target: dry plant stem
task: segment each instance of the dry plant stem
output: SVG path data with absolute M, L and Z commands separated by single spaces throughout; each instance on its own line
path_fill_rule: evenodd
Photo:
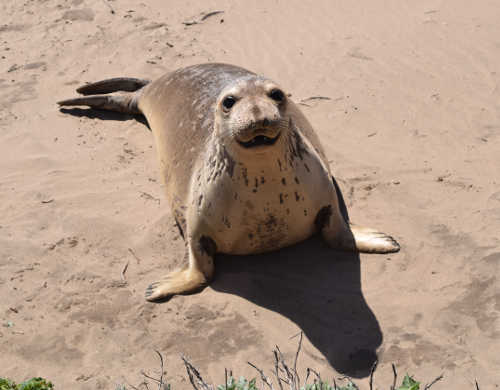
M 162 390 L 163 383 L 164 371 L 164 363 L 163 358 L 160 352 L 156 350 L 155 351 L 158 355 L 160 359 L 161 365 L 161 372 L 159 384 L 158 389 L 161 390 Z M 127 264 L 128 266 L 128 263 Z
M 146 378 L 154 381 L 158 383 L 160 383 L 160 381 L 159 380 L 148 375 L 142 370 L 141 369 L 141 374 Z
M 126 277 L 125 274 L 127 270 L 129 265 L 129 261 L 127 261 L 127 262 L 122 270 L 121 275 L 122 281 L 126 281 Z
M 437 382 L 443 378 L 443 374 L 441 374 L 441 375 L 437 377 L 431 382 L 424 387 L 424 390 L 427 390 Z
M 212 16 L 214 16 L 218 14 L 224 13 L 224 11 L 214 11 L 210 12 L 204 15 L 201 19 L 201 21 L 205 21 L 208 18 Z
M 280 377 L 279 374 L 279 362 L 276 351 L 274 351 L 275 361 L 275 375 L 277 379 L 280 390 L 283 390 L 282 382 Z
M 280 359 L 277 351 L 273 349 L 273 353 L 275 358 L 275 362 L 276 376 L 280 384 L 281 384 L 281 381 L 285 383 L 287 383 L 287 380 L 280 377 L 279 373 L 281 372 L 282 373 L 286 375 L 285 370 L 284 372 L 283 368 L 279 367 L 280 361 Z
M 198 371 L 188 360 L 185 356 L 180 356 L 183 361 L 185 365 L 190 381 L 192 385 L 195 390 L 213 390 L 213 387 L 207 384 L 203 379 Z M 198 383 L 196 385 L 195 380 L 195 378 Z
M 308 101 L 317 100 L 331 100 L 331 98 L 330 97 L 322 96 L 312 96 L 301 100 L 301 101 L 299 102 L 304 103 Z
M 301 350 L 302 341 L 303 337 L 303 332 L 301 331 L 297 350 L 296 353 L 294 363 L 294 368 L 293 368 L 295 376 L 296 382 L 296 388 L 299 389 L 300 389 L 300 378 L 297 371 L 297 363 L 299 354 Z
M 391 388 L 391 390 L 395 390 L 396 386 L 397 376 L 397 374 L 396 368 L 393 362 L 392 365 L 393 373 L 394 375 L 393 380 L 393 384 Z
M 306 377 L 304 386 L 305 385 L 306 387 L 308 379 L 310 374 L 310 370 L 308 367 L 306 370 Z
M 291 390 L 298 390 L 295 385 L 295 380 L 294 376 L 287 365 L 285 360 L 278 346 L 276 346 L 276 350 L 278 354 L 280 361 L 281 364 L 283 368 L 287 378 L 287 384 L 289 384 Z
M 264 374 L 263 370 L 260 369 L 250 362 L 247 362 L 249 365 L 259 372 L 262 381 L 272 390 L 274 390 L 274 388 L 268 377 Z
M 320 383 L 322 382 L 320 374 L 316 371 L 310 368 L 308 368 L 309 371 L 314 373 L 317 379 Z
M 158 384 L 158 390 L 162 390 L 163 386 L 164 370 L 164 363 L 163 358 L 160 352 L 156 350 L 155 351 L 158 355 L 160 359 L 161 371 L 160 377 L 159 379 L 152 377 L 147 374 L 142 370 L 141 369 L 141 374 L 146 378 L 152 380 Z M 145 381 L 143 383 L 148 389 L 148 383 Z M 132 386 L 135 390 L 136 388 Z
M 128 250 L 133 256 L 136 260 L 138 265 L 139 263 L 140 265 L 141 260 L 135 253 L 131 248 L 128 248 Z
M 297 374 L 297 362 L 299 354 L 301 350 L 302 336 L 301 331 L 298 347 L 295 356 L 293 372 L 288 366 L 278 346 L 277 345 L 273 351 L 275 359 L 274 369 L 274 373 L 278 382 L 279 390 L 284 390 L 282 382 L 288 385 L 287 389 L 292 390 L 300 390 L 300 380 Z M 201 376 L 197 369 L 190 363 L 186 357 L 181 356 L 186 368 L 189 378 L 194 390 L 214 390 L 213 386 L 206 383 Z M 265 375 L 263 370 L 250 362 L 246 362 L 258 372 L 262 381 L 262 390 L 267 386 L 271 390 L 278 390 L 273 385 L 272 381 Z M 311 368 L 307 368 L 304 386 L 306 386 L 311 372 L 315 375 L 314 383 L 322 388 L 323 382 L 320 373 Z M 163 358 L 159 352 L 155 351 L 160 357 L 162 370 L 162 374 L 159 380 L 151 377 L 143 373 L 144 376 L 155 381 L 160 385 L 158 390 L 162 390 L 163 380 Z M 374 374 L 378 366 L 378 360 L 376 359 L 371 368 L 369 379 L 369 389 L 373 390 L 373 382 Z M 393 383 L 389 389 L 396 390 L 397 374 L 396 367 L 392 363 L 393 376 Z M 426 385 L 423 390 L 429 390 L 435 383 L 444 378 L 442 374 Z M 353 388 L 359 390 L 359 387 L 347 376 L 337 378 L 342 380 L 347 379 Z M 228 370 L 225 368 L 225 384 L 224 388 L 227 389 L 228 383 Z M 333 390 L 339 390 L 334 377 L 332 381 L 333 386 Z M 475 384 L 476 390 L 480 390 L 476 379 Z M 229 377 L 232 377 L 232 371 L 229 371 Z M 285 376 L 285 378 L 280 377 L 280 373 Z M 147 382 L 143 383 L 147 388 Z
M 369 382 L 370 390 L 373 390 L 373 376 L 376 369 L 377 368 L 378 360 L 375 360 L 375 361 L 372 366 L 370 374 L 370 378 Z
M 129 386 L 133 389 L 136 390 L 140 390 L 135 386 L 131 385 L 127 380 L 125 380 L 128 386 Z

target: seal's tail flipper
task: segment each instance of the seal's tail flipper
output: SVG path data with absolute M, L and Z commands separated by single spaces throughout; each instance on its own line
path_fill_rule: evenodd
M 64 100 L 57 103 L 61 106 L 88 106 L 92 108 L 114 111 L 132 114 L 140 114 L 142 113 L 138 107 L 138 95 L 135 93 L 126 93 L 122 94 L 93 95 Z
M 119 91 L 132 92 L 136 91 L 140 89 L 151 82 L 151 80 L 144 79 L 130 78 L 118 77 L 120 78 L 113 78 L 99 81 L 94 83 L 90 83 L 83 86 L 77 89 L 77 92 L 84 95 L 88 95 L 105 94 Z

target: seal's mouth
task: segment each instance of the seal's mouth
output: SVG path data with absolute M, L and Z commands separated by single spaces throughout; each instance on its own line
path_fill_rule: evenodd
M 279 133 L 274 137 L 273 138 L 263 135 L 256 135 L 255 137 L 248 141 L 243 142 L 243 141 L 238 140 L 238 143 L 245 148 L 253 148 L 263 146 L 269 146 L 274 144 L 278 139 L 280 135 L 280 133 Z

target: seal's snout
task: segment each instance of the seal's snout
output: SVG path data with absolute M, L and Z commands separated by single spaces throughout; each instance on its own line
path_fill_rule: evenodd
M 249 148 L 261 146 L 269 146 L 274 144 L 278 139 L 281 133 L 280 118 L 270 118 L 267 117 L 251 122 L 247 127 L 241 130 L 236 138 L 239 144 L 245 148 Z
M 247 127 L 247 130 L 249 133 L 254 132 L 258 133 L 261 132 L 270 132 L 272 133 L 275 129 L 280 127 L 280 118 L 269 118 L 267 117 L 260 120 L 252 121 L 250 123 Z

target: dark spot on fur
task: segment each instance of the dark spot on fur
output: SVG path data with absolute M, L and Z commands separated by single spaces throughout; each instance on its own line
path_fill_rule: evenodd
M 296 176 L 294 179 L 297 184 L 300 184 L 299 180 Z
M 307 171 L 310 172 L 310 170 L 307 164 L 305 163 L 304 162 L 304 166 Z
M 255 178 L 255 187 L 257 188 L 259 184 L 258 178 L 256 176 Z
M 295 198 L 297 202 L 300 200 L 300 196 L 297 191 L 296 193 L 295 191 Z
M 231 228 L 231 224 L 227 216 L 223 216 L 222 219 L 223 224 L 228 228 Z
M 286 186 L 286 179 L 283 177 L 281 181 L 284 186 Z
M 226 171 L 232 175 L 234 168 L 234 161 L 229 155 L 224 148 L 218 150 L 218 152 L 210 157 L 208 164 L 210 169 L 206 179 L 208 183 L 209 182 L 215 180 L 219 176 L 220 176 Z
M 254 193 L 256 193 L 257 192 L 257 188 L 255 188 L 251 191 Z
M 234 200 L 237 200 L 238 198 L 238 193 L 234 193 Z
M 295 158 L 297 158 L 304 161 L 304 156 L 309 153 L 299 132 L 293 127 L 293 123 L 291 120 L 289 125 L 292 130 L 289 135 L 287 144 L 288 146 L 288 154 L 287 161 L 293 168 Z
M 322 207 L 315 218 L 315 225 L 319 232 L 324 227 L 329 225 L 331 214 L 332 216 L 332 209 L 331 205 L 330 205 Z
M 198 206 L 202 206 L 201 205 L 203 199 L 203 195 L 200 195 L 198 201 Z
M 280 171 L 282 171 L 282 164 L 280 160 L 281 159 L 277 159 L 277 160 L 279 167 Z
M 287 207 L 286 212 L 289 216 L 290 212 L 290 209 L 288 208 Z
M 290 144 L 292 148 L 291 153 L 295 156 L 299 157 L 301 161 L 302 160 L 304 155 L 307 154 L 307 150 L 299 133 L 295 131 L 292 132 L 293 140 L 295 142 L 291 142 Z
M 260 182 L 262 184 L 266 183 L 265 182 L 265 178 L 262 176 L 261 175 Z
M 307 216 L 307 211 L 308 210 L 304 209 L 304 216 Z
M 214 256 L 216 252 L 216 245 L 213 239 L 207 236 L 201 236 L 200 241 L 199 239 L 200 250 L 201 252 L 206 254 L 210 256 Z
M 223 169 L 225 168 L 231 178 L 233 177 L 234 171 L 235 162 L 232 157 L 228 154 L 227 150 L 223 147 L 221 152 L 221 156 L 223 163 Z
M 249 183 L 247 173 L 247 169 L 246 167 L 242 167 L 242 175 L 245 182 L 245 184 L 247 187 Z
M 280 204 L 283 204 L 284 200 L 283 198 L 283 194 L 281 193 L 279 194 Z
M 249 233 L 248 235 L 249 239 L 251 239 L 252 240 L 254 236 L 252 233 Z
M 268 217 L 264 223 L 265 226 L 267 231 L 272 231 L 277 225 L 277 220 L 275 216 L 271 214 L 269 214 Z

